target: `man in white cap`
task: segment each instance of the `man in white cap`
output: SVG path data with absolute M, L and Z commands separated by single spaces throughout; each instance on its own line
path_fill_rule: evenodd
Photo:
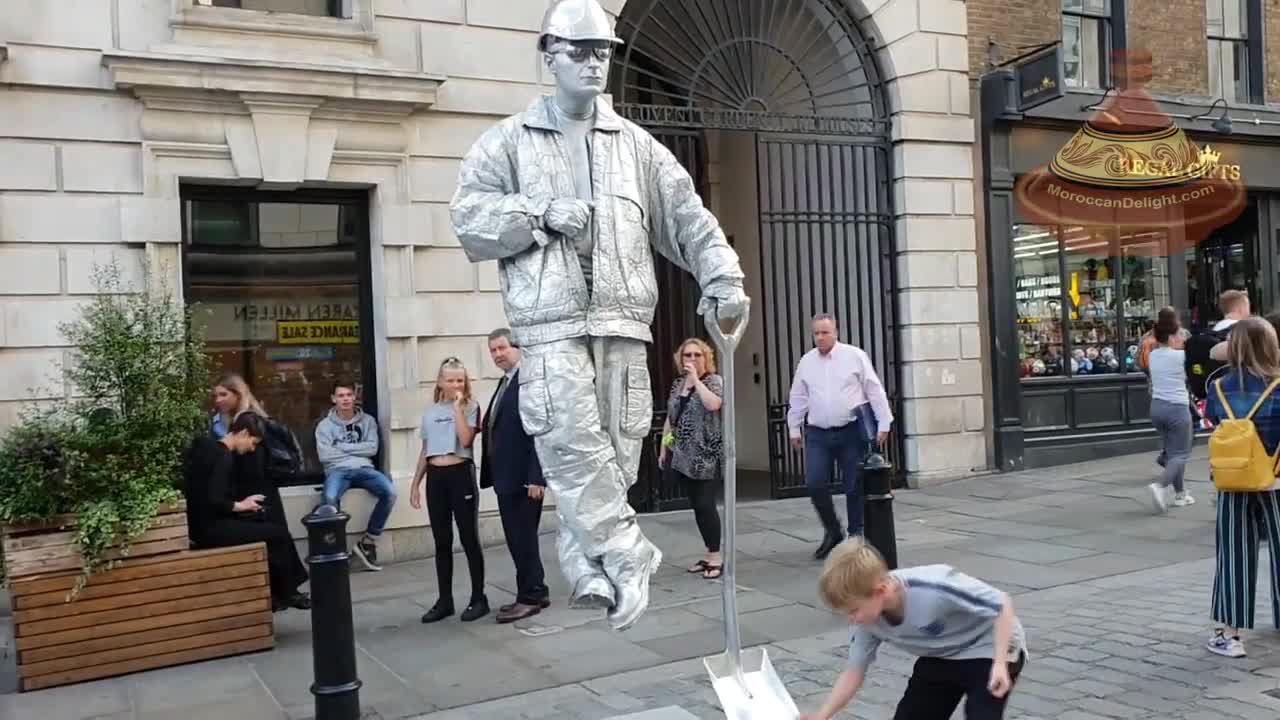
M 637 475 L 643 438 L 651 431 L 652 401 L 646 354 L 658 293 L 651 246 L 696 277 L 704 295 L 698 311 L 729 320 L 744 314 L 747 304 L 739 261 L 712 214 L 703 205 L 689 175 L 669 151 L 644 130 L 620 118 L 602 97 L 616 39 L 608 16 L 596 0 L 561 0 L 548 11 L 537 45 L 555 82 L 555 95 L 536 98 L 525 111 L 489 129 L 464 159 L 450 216 L 462 246 L 473 262 L 498 260 L 506 313 L 524 356 L 520 378 L 520 412 L 524 426 L 532 437 L 561 520 L 560 564 L 571 586 L 571 607 L 608 609 L 612 625 L 621 631 L 637 621 L 649 603 L 649 577 L 661 564 L 662 553 L 642 534 L 626 496 Z

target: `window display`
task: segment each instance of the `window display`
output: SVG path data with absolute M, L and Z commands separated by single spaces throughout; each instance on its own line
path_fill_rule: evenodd
M 1059 242 L 1056 231 L 1032 225 L 1016 225 L 1014 229 L 1014 264 L 1019 343 L 1020 373 L 1022 377 L 1060 376 L 1065 374 L 1062 323 L 1063 316 Z
M 1068 323 L 1071 348 L 1071 375 L 1097 375 L 1121 372 L 1122 364 L 1116 350 L 1118 339 L 1118 309 L 1115 278 L 1115 258 L 1111 257 L 1112 237 L 1103 231 L 1075 227 L 1062 229 L 1068 308 Z
M 1111 229 L 1078 227 L 1048 227 L 1020 224 L 1013 227 L 1013 269 L 1018 328 L 1019 374 L 1024 379 L 1061 376 L 1082 377 L 1138 372 L 1136 358 L 1141 338 L 1153 325 L 1158 310 L 1169 303 L 1168 259 L 1159 255 L 1167 243 L 1162 233 L 1135 233 L 1117 237 Z
M 1159 309 L 1170 304 L 1170 289 L 1167 258 L 1161 256 L 1167 252 L 1167 244 L 1164 232 L 1152 232 L 1122 235 L 1121 283 L 1123 302 L 1122 342 L 1126 351 L 1126 370 L 1132 372 L 1138 370 L 1134 364 L 1138 348 L 1144 335 L 1153 328 Z

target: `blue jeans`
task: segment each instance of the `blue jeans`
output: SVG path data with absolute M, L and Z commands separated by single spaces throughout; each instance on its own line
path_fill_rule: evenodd
M 377 503 L 369 518 L 366 533 L 371 536 L 376 537 L 382 534 L 397 497 L 393 484 L 383 473 L 372 467 L 336 469 L 328 474 L 325 479 L 323 493 L 325 502 L 336 506 L 349 488 L 360 488 L 366 490 L 377 498 Z
M 823 502 L 822 497 L 830 498 L 830 486 L 834 479 L 834 470 L 838 462 L 845 490 L 849 535 L 861 535 L 863 531 L 863 494 L 860 481 L 860 470 L 868 451 L 868 445 L 856 424 L 852 422 L 840 428 L 828 429 L 806 426 L 804 435 L 805 457 L 805 479 L 809 494 L 816 502 Z M 829 532 L 838 532 L 837 528 L 828 528 Z

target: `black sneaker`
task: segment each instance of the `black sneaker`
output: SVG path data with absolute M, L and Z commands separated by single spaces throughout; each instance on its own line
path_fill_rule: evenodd
M 369 571 L 381 571 L 382 567 L 377 563 L 377 545 L 372 539 L 366 536 L 353 546 L 354 557 Z
M 474 600 L 469 604 L 460 617 L 461 621 L 466 622 L 471 622 L 490 614 L 490 608 L 486 598 L 482 597 L 477 600 Z
M 426 613 L 421 618 L 421 623 L 428 624 L 438 622 L 454 614 L 454 606 L 450 603 L 446 605 L 443 601 L 439 601 Z

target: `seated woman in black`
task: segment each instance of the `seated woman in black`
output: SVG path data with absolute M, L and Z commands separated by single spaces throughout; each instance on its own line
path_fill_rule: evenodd
M 248 422 L 245 427 L 235 427 L 219 441 L 207 436 L 196 439 L 188 453 L 184 493 L 187 503 L 189 531 L 196 548 L 225 547 L 260 542 L 266 542 L 273 610 L 278 611 L 288 608 L 310 609 L 310 597 L 298 589 L 309 577 L 299 557 L 280 508 L 270 513 L 264 503 L 268 499 L 261 493 L 248 494 L 242 491 L 244 483 L 238 472 L 255 454 L 262 436 L 260 423 Z

